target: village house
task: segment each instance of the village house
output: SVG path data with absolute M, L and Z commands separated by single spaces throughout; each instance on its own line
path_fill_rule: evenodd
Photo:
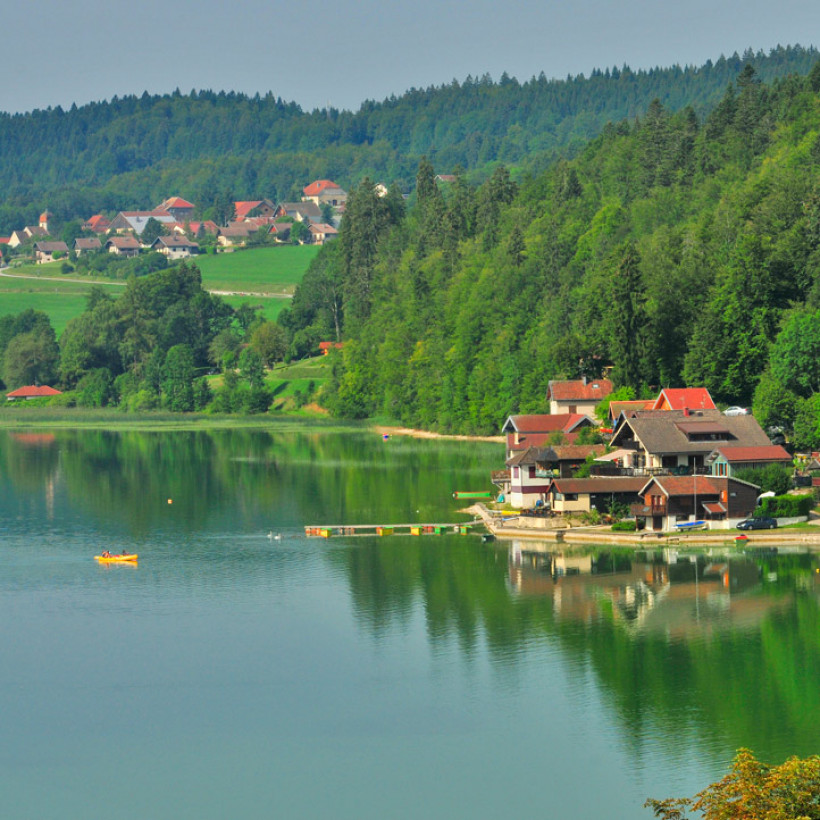
M 109 229 L 111 224 L 107 218 L 101 214 L 96 214 L 87 220 L 82 226 L 83 230 L 91 231 L 98 234 L 106 233 Z
M 234 203 L 235 211 L 235 220 L 240 221 L 255 217 L 264 217 L 269 218 L 274 216 L 276 209 L 276 205 L 268 199 L 248 201 L 237 201 Z
M 26 400 L 62 395 L 61 391 L 55 389 L 49 386 L 43 385 L 42 386 L 29 385 L 17 389 L 6 394 L 6 401 Z
M 578 380 L 569 380 L 563 381 L 551 380 L 548 387 L 547 398 L 551 414 L 568 413 L 579 413 L 594 416 L 596 407 L 601 401 L 612 393 L 614 388 L 612 382 L 608 379 L 589 380 L 585 378 Z
M 705 465 L 706 458 L 717 448 L 723 446 L 748 447 L 763 447 L 771 444 L 767 436 L 752 416 L 726 417 L 717 410 L 656 410 L 636 412 L 632 417 L 623 419 L 612 435 L 611 445 L 624 451 L 620 466 L 637 472 L 686 474 L 707 472 Z
M 193 237 L 200 238 L 206 235 L 217 235 L 219 231 L 218 225 L 210 219 L 203 221 L 191 221 L 187 222 L 183 225 L 176 224 L 173 228 L 174 232 L 184 235 L 189 232 Z
M 39 241 L 34 243 L 33 247 L 35 262 L 38 264 L 43 264 L 51 262 L 55 260 L 55 254 L 59 254 L 66 257 L 70 251 L 66 243 L 62 241 Z
M 199 244 L 191 240 L 184 236 L 174 234 L 170 235 L 157 237 L 151 245 L 150 251 L 162 253 L 170 259 L 177 259 L 186 258 L 199 252 Z
M 154 210 L 168 213 L 177 221 L 183 223 L 190 220 L 194 213 L 195 207 L 193 204 L 177 196 L 174 196 L 159 204 Z
M 546 503 L 554 513 L 574 514 L 596 511 L 603 513 L 609 512 L 615 504 L 628 507 L 640 501 L 641 497 L 640 493 L 646 482 L 645 478 L 624 476 L 596 476 L 585 478 L 556 478 L 551 480 L 547 493 Z
M 254 226 L 247 223 L 231 222 L 227 227 L 222 228 L 218 228 L 217 239 L 217 243 L 223 247 L 229 247 L 244 246 L 247 242 L 248 238 L 259 229 Z
M 102 245 L 98 237 L 93 237 L 89 238 L 85 237 L 79 237 L 74 241 L 73 250 L 78 257 L 84 253 L 99 251 L 102 249 Z
M 313 202 L 318 207 L 324 204 L 328 204 L 334 207 L 340 206 L 345 204 L 347 199 L 347 192 L 331 180 L 316 180 L 304 188 L 302 198 L 304 202 Z
M 177 220 L 169 212 L 162 210 L 138 211 L 121 212 L 112 220 L 109 230 L 120 234 L 130 232 L 140 237 L 149 220 L 153 219 L 170 229 Z
M 786 468 L 793 468 L 793 458 L 782 446 L 770 444 L 759 446 L 723 446 L 715 448 L 706 459 L 706 463 L 711 469 L 711 474 L 717 476 L 732 476 L 740 469 L 757 469 L 766 467 L 772 464 L 776 464 Z
M 502 433 L 506 435 L 506 459 L 510 458 L 517 453 L 525 450 L 530 447 L 544 447 L 554 443 L 573 444 L 579 432 L 585 427 L 596 427 L 596 422 L 586 414 L 559 414 L 513 415 L 509 416 L 502 427 Z
M 309 227 L 312 244 L 321 245 L 336 238 L 339 232 L 331 225 L 324 223 L 312 223 Z
M 139 255 L 141 248 L 139 241 L 134 236 L 114 236 L 107 240 L 104 247 L 107 252 L 126 257 L 133 257 Z
M 698 475 L 678 476 L 652 476 L 640 490 L 641 502 L 630 508 L 637 521 L 653 531 L 670 531 L 682 524 L 704 521 L 709 522 L 710 529 L 727 529 L 735 526 L 741 520 L 750 516 L 757 505 L 759 487 L 736 478 Z
M 309 223 L 321 221 L 322 217 L 320 208 L 314 201 L 304 201 L 296 203 L 288 202 L 278 204 L 274 214 L 274 218 L 289 217 L 296 221 Z

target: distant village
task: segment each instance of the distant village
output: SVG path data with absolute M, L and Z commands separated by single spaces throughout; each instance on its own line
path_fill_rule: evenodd
M 330 179 L 315 180 L 304 188 L 301 201 L 275 203 L 268 199 L 233 202 L 233 216 L 223 227 L 210 220 L 194 220 L 195 205 L 178 196 L 170 197 L 149 211 L 121 211 L 111 220 L 102 214 L 91 215 L 82 225 L 83 235 L 74 239 L 72 245 L 52 237 L 50 231 L 53 215 L 47 210 L 41 214 L 37 225 L 25 226 L 0 239 L 15 254 L 30 252 L 30 258 L 38 264 L 53 262 L 72 254 L 77 255 L 102 251 L 126 257 L 149 251 L 157 252 L 176 260 L 200 254 L 202 241 L 208 238 L 220 249 L 230 250 L 247 245 L 253 236 L 267 241 L 322 245 L 336 238 L 348 193 Z M 148 225 L 155 226 L 146 233 Z
M 760 487 L 736 477 L 739 470 L 777 465 L 791 469 L 794 459 L 781 443 L 774 443 L 754 418 L 741 407 L 720 411 L 705 388 L 662 389 L 655 399 L 647 401 L 610 401 L 608 427 L 595 420 L 595 411 L 614 390 L 611 380 L 550 381 L 548 390 L 549 414 L 508 416 L 501 430 L 506 437 L 506 469 L 493 473 L 493 480 L 509 507 L 523 512 L 515 526 L 549 527 L 543 519 L 612 513 L 619 509 L 621 518 L 632 518 L 637 528 L 652 531 L 680 531 L 688 527 L 729 529 L 751 516 L 759 502 Z M 607 444 L 582 442 L 603 436 Z

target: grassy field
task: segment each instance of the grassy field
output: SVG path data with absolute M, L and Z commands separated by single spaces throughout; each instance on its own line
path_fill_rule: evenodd
M 290 299 L 244 295 L 265 293 L 292 294 L 319 248 L 310 246 L 284 246 L 260 248 L 224 254 L 199 256 L 194 260 L 202 272 L 204 288 L 211 290 L 231 292 L 224 298 L 234 309 L 245 303 L 261 307 L 265 319 L 275 320 L 282 309 L 290 303 Z M 124 283 L 101 278 L 61 273 L 61 262 L 46 265 L 23 265 L 10 270 L 16 277 L 0 276 L 0 316 L 18 313 L 28 308 L 45 311 L 50 318 L 58 337 L 70 319 L 80 314 L 85 309 L 86 297 L 92 284 L 101 284 L 115 296 L 122 291 Z M 81 278 L 81 282 L 70 281 Z
M 320 249 L 314 246 L 276 246 L 212 255 L 203 255 L 196 258 L 196 263 L 202 273 L 203 285 L 210 290 L 258 293 L 293 293 L 296 285 L 300 282 L 310 262 Z
M 38 276 L 34 279 L 0 276 L 0 315 L 17 314 L 29 308 L 43 311 L 48 315 L 58 337 L 70 319 L 80 314 L 85 308 L 87 295 L 92 284 L 101 284 L 113 295 L 118 295 L 122 290 L 122 283 L 117 285 L 105 280 L 91 280 L 80 282 L 67 281 L 59 274 L 59 264 L 43 266 L 30 266 L 15 269 L 15 273 L 20 273 L 29 276 Z M 52 281 L 45 277 L 60 277 L 60 281 Z

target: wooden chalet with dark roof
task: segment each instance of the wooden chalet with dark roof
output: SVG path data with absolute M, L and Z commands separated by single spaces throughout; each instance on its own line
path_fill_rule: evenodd
M 637 412 L 631 418 L 624 418 L 613 433 L 611 446 L 624 450 L 623 466 L 634 471 L 642 471 L 648 474 L 663 473 L 690 474 L 696 472 L 706 472 L 705 460 L 718 446 L 759 447 L 771 445 L 768 437 L 753 417 L 748 415 L 728 417 L 715 410 L 685 410 L 656 410 Z
M 236 201 L 234 204 L 236 220 L 241 221 L 249 218 L 258 217 L 273 217 L 276 210 L 276 205 L 269 199 L 246 201 Z
M 183 222 L 189 221 L 193 215 L 196 207 L 191 203 L 178 196 L 174 196 L 167 199 L 156 207 L 154 211 L 164 211 L 171 215 L 176 221 Z
M 641 497 L 640 493 L 646 482 L 643 477 L 617 476 L 596 476 L 585 478 L 553 478 L 547 492 L 547 502 L 552 512 L 565 514 L 589 512 L 594 509 L 600 512 L 609 512 L 615 504 L 630 506 L 640 501 Z
M 112 236 L 106 242 L 104 247 L 107 252 L 127 257 L 131 257 L 139 255 L 141 248 L 140 242 L 134 236 Z
M 74 240 L 73 251 L 79 256 L 85 253 L 100 251 L 102 248 L 101 240 L 97 237 L 79 237 Z
M 59 254 L 65 256 L 69 254 L 69 249 L 66 243 L 62 241 L 38 241 L 33 244 L 34 257 L 37 264 L 45 264 L 54 261 L 55 254 Z
M 649 529 L 656 531 L 672 531 L 677 525 L 699 521 L 708 521 L 710 528 L 728 528 L 751 515 L 757 503 L 759 487 L 736 478 L 698 475 L 676 476 L 664 475 L 651 477 L 640 490 L 642 501 L 631 508 L 632 514 Z

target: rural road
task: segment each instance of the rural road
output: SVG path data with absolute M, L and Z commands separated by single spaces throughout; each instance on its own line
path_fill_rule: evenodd
M 29 280 L 94 284 L 124 287 L 126 283 L 117 281 L 94 281 L 90 283 L 88 279 L 60 276 L 62 277 L 50 277 L 8 273 L 0 270 L 0 275 L 7 278 Z M 261 298 L 293 299 L 293 294 L 282 292 L 258 292 L 218 290 L 205 288 L 209 293 L 222 296 L 243 296 Z

